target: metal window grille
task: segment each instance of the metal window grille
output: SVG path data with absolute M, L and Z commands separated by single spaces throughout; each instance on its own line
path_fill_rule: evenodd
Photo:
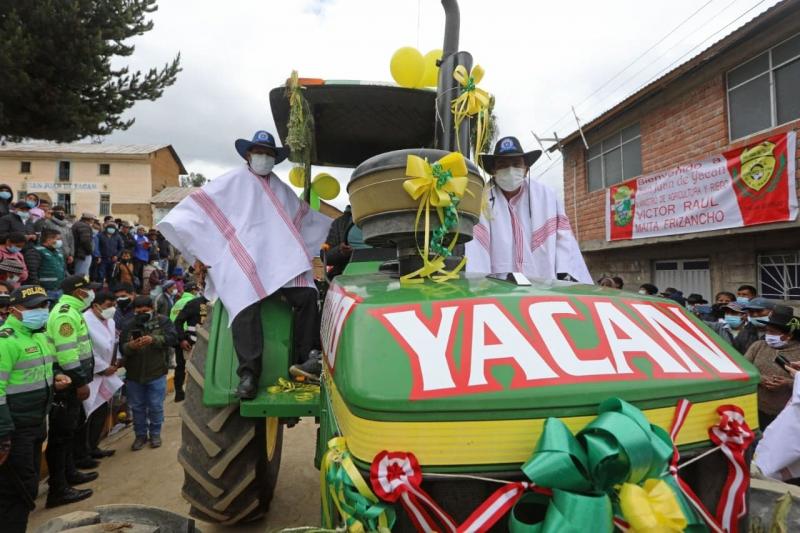
M 796 301 L 800 300 L 800 251 L 792 251 L 783 253 L 766 254 L 758 256 L 758 273 L 759 291 L 761 295 L 767 298 L 787 301 L 792 300 Z

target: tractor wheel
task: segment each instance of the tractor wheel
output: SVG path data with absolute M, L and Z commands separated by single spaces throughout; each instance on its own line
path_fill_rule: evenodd
M 197 342 L 191 359 L 186 365 L 188 375 L 185 401 L 181 412 L 182 424 L 182 443 L 177 458 L 184 470 L 185 476 L 182 495 L 190 504 L 190 515 L 205 521 L 214 523 L 233 524 L 259 519 L 267 513 L 276 485 L 281 459 L 283 427 L 277 418 L 260 419 L 240 417 L 238 402 L 223 408 L 211 408 L 203 406 L 204 372 L 208 346 L 208 329 L 198 326 Z M 205 323 L 211 324 L 211 313 Z

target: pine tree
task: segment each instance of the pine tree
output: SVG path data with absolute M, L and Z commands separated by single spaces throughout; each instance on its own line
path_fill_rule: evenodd
M 161 96 L 165 88 L 173 84 L 180 69 L 180 54 L 160 69 L 130 72 L 128 67 L 114 69 L 111 65 L 112 57 L 130 57 L 135 47 L 124 43 L 131 37 L 144 34 L 153 28 L 153 22 L 145 17 L 157 9 L 156 0 L 0 0 L 0 135 L 10 139 L 31 138 L 68 142 L 86 137 L 107 135 L 116 130 L 125 130 L 133 124 L 134 118 L 123 119 L 122 114 L 138 100 L 155 100 Z

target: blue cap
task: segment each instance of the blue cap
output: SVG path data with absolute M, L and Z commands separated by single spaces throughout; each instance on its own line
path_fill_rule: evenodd
M 756 297 L 751 300 L 745 305 L 743 306 L 743 310 L 762 310 L 764 309 L 773 310 L 777 304 L 777 302 L 761 297 Z

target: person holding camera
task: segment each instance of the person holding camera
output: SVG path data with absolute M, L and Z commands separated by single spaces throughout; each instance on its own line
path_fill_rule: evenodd
M 131 447 L 133 451 L 141 450 L 149 440 L 151 448 L 161 447 L 161 429 L 163 421 L 163 407 L 166 391 L 166 379 L 171 348 L 177 345 L 178 339 L 173 323 L 167 317 L 154 313 L 153 302 L 149 296 L 137 296 L 133 302 L 135 314 L 123 323 L 119 343 L 123 359 L 122 364 L 126 370 L 126 386 L 128 399 L 133 415 L 135 439 Z
M 761 374 L 761 381 L 758 387 L 758 411 L 760 427 L 762 431 L 772 422 L 786 405 L 792 396 L 793 379 L 785 368 L 790 363 L 800 361 L 800 319 L 794 316 L 792 307 L 776 304 L 765 324 L 765 339 L 754 342 L 743 356 L 754 364 Z

